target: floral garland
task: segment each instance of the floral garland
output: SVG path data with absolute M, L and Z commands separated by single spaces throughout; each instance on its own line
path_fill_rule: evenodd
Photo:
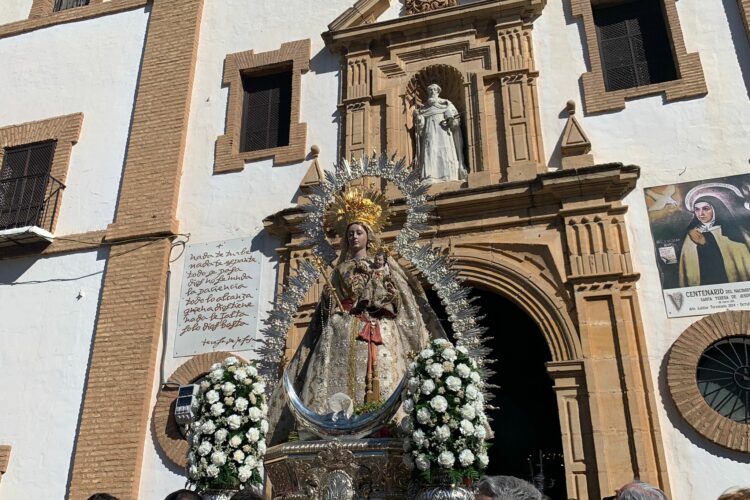
M 487 418 L 484 409 L 484 383 L 477 369 L 476 361 L 470 358 L 467 349 L 461 346 L 455 347 L 445 339 L 436 339 L 420 352 L 409 367 L 409 379 L 402 406 L 407 415 L 402 424 L 410 435 L 405 442 L 404 463 L 429 483 L 433 481 L 435 476 L 446 476 L 455 484 L 467 479 L 478 479 L 481 472 L 488 464 L 486 433 Z
M 241 363 L 236 357 L 230 356 L 221 363 L 212 364 L 209 374 L 200 383 L 200 391 L 198 397 L 200 418 L 190 425 L 188 435 L 190 446 L 188 461 L 189 482 L 199 491 L 223 489 L 243 489 L 251 485 L 261 485 L 260 469 L 266 449 L 265 436 L 268 431 L 266 396 L 266 384 L 253 363 Z

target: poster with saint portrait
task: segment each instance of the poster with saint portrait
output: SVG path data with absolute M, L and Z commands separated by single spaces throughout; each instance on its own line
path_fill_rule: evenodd
M 750 174 L 738 175 L 676 184 L 648 187 L 644 190 L 654 247 L 668 317 L 703 315 L 726 310 L 750 308 Z

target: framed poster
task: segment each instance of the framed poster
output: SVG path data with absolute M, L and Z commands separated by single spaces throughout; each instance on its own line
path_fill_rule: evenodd
M 750 308 L 750 174 L 644 188 L 651 230 L 667 313 L 669 317 L 701 315 L 731 309 Z

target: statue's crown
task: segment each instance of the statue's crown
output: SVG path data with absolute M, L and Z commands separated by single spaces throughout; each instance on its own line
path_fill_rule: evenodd
M 326 213 L 326 219 L 327 225 L 335 230 L 341 237 L 345 237 L 346 230 L 349 225 L 356 222 L 364 223 L 372 229 L 375 233 L 379 233 L 386 225 L 388 218 L 388 203 L 383 194 L 372 190 L 365 190 L 357 187 L 347 189 L 335 196 Z

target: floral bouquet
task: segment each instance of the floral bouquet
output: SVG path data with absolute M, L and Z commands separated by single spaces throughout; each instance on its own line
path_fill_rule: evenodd
M 262 483 L 260 469 L 266 449 L 265 436 L 268 430 L 267 409 L 265 393 L 266 385 L 253 363 L 241 363 L 236 357 L 230 356 L 221 363 L 212 364 L 209 374 L 201 381 L 198 397 L 200 419 L 191 424 L 188 435 L 190 450 L 188 457 L 189 482 L 199 491 L 230 489 L 241 489 Z
M 463 347 L 455 348 L 448 340 L 438 339 L 432 341 L 428 347 L 421 351 L 409 367 L 409 378 L 402 407 L 407 414 L 403 424 L 410 437 L 406 439 L 404 461 L 410 469 L 416 468 L 420 477 L 430 484 L 437 478 L 447 478 L 453 483 L 477 479 L 488 464 L 486 437 L 487 418 L 484 410 L 483 381 L 477 370 L 477 363 L 468 357 L 468 351 Z

